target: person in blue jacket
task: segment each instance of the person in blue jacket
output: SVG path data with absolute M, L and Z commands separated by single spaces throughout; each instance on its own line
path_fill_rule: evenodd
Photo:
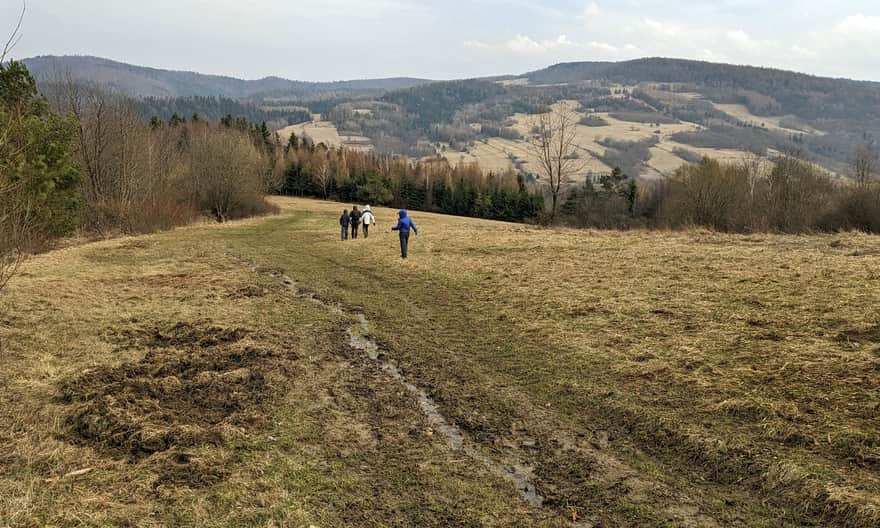
M 407 256 L 408 243 L 410 231 L 411 229 L 418 237 L 418 230 L 411 218 L 408 217 L 406 209 L 401 209 L 399 212 L 399 221 L 397 226 L 393 227 L 391 231 L 398 231 L 399 233 L 401 252 L 401 257 L 405 259 Z

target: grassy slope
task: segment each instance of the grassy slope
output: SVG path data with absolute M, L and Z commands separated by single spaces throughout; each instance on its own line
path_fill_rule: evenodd
M 14 309 L 0 327 L 4 339 L 3 392 L 12 395 L 1 407 L 0 524 L 98 524 L 150 517 L 158 524 L 185 520 L 201 525 L 265 524 L 271 519 L 279 525 L 558 525 L 573 512 L 607 526 L 730 526 L 875 525 L 880 519 L 878 460 L 880 339 L 880 239 L 859 235 L 801 237 L 683 233 L 549 231 L 524 226 L 415 213 L 423 235 L 413 240 L 411 258 L 401 263 L 388 228 L 393 213 L 379 210 L 380 228 L 369 240 L 337 242 L 337 205 L 289 199 L 282 216 L 219 227 L 207 226 L 65 250 L 37 258 L 13 285 L 9 299 Z M 202 465 L 224 467 L 225 480 L 198 485 L 168 478 L 168 453 L 133 459 L 93 442 L 73 445 L 68 419 L 81 404 L 58 401 L 59 390 L 82 370 L 143 359 L 144 347 L 120 347 L 110 338 L 121 329 L 165 328 L 182 321 L 249 329 L 245 344 L 296 353 L 268 371 L 264 409 L 274 420 L 243 426 L 237 414 L 222 423 L 223 442 L 186 447 Z M 491 458 L 528 460 L 547 507 L 537 510 L 522 503 L 511 486 L 445 446 L 429 429 L 406 393 L 345 345 L 342 319 L 283 294 L 271 276 L 250 273 L 225 252 L 250 256 L 262 266 L 281 269 L 326 297 L 364 308 L 377 339 L 410 379 L 428 390 L 448 416 Z M 87 465 L 96 471 L 47 485 L 42 480 Z

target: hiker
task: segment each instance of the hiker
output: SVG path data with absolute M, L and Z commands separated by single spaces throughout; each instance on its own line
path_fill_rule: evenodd
M 360 224 L 361 218 L 361 214 L 359 210 L 358 212 L 357 206 L 353 206 L 353 208 L 350 214 L 351 229 L 351 233 L 352 239 L 357 239 L 358 232 L 358 228 Z
M 366 205 L 361 216 L 363 227 L 363 232 L 364 238 L 368 238 L 368 233 L 370 225 L 376 224 L 376 220 L 371 210 L 371 205 Z
M 399 221 L 397 226 L 393 227 L 391 231 L 398 231 L 400 240 L 401 252 L 401 257 L 405 259 L 407 255 L 408 244 L 410 229 L 412 229 L 418 237 L 418 230 L 411 218 L 408 217 L 406 209 L 401 209 L 399 212 Z
M 346 241 L 348 238 L 348 230 L 350 222 L 350 217 L 348 211 L 344 209 L 339 221 L 341 228 L 341 240 Z

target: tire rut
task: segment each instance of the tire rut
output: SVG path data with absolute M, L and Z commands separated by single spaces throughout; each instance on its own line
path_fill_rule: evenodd
M 534 508 L 546 507 L 545 498 L 541 496 L 536 486 L 535 468 L 511 453 L 504 453 L 504 457 L 486 455 L 467 434 L 444 415 L 436 401 L 422 388 L 408 379 L 395 362 L 388 358 L 380 346 L 370 335 L 370 322 L 362 311 L 319 297 L 315 292 L 301 286 L 281 269 L 261 267 L 253 260 L 231 253 L 226 253 L 253 272 L 266 274 L 281 281 L 280 286 L 286 289 L 296 298 L 316 304 L 334 314 L 348 317 L 352 321 L 346 330 L 350 347 L 363 353 L 400 384 L 417 402 L 423 414 L 433 429 L 443 436 L 450 450 L 462 453 L 475 462 L 481 464 L 494 474 L 512 483 L 523 500 Z M 634 495 L 650 488 L 666 488 L 662 483 L 644 480 L 638 472 L 627 464 L 605 452 L 577 439 L 566 431 L 555 429 L 552 433 L 546 432 L 562 447 L 561 452 L 576 452 L 590 455 L 595 459 L 602 475 L 598 480 L 608 482 L 626 482 Z M 662 509 L 680 521 L 682 527 L 711 527 L 718 526 L 717 522 L 704 514 L 685 497 L 668 489 L 664 489 L 674 499 Z M 586 512 L 582 512 L 568 525 L 574 528 L 593 528 L 596 517 Z
M 485 455 L 467 438 L 465 433 L 444 416 L 438 405 L 425 390 L 408 380 L 398 366 L 383 353 L 378 345 L 369 335 L 370 323 L 363 312 L 346 308 L 340 304 L 322 299 L 310 290 L 299 287 L 296 281 L 279 269 L 263 268 L 250 259 L 231 253 L 226 254 L 235 259 L 254 272 L 267 274 L 280 280 L 282 285 L 297 298 L 319 305 L 334 314 L 347 316 L 354 320 L 347 330 L 350 347 L 366 354 L 369 359 L 377 363 L 381 369 L 401 384 L 416 400 L 423 414 L 434 429 L 443 435 L 449 448 L 454 451 L 463 453 L 474 461 L 480 463 L 493 473 L 513 483 L 523 500 L 533 507 L 540 508 L 544 500 L 538 493 L 532 477 L 534 468 L 518 460 L 508 459 L 499 462 Z M 576 523 L 577 528 L 589 528 L 590 524 Z

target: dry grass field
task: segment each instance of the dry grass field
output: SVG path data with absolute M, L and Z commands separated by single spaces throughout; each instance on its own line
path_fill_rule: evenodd
M 306 135 L 316 143 L 323 143 L 328 146 L 337 147 L 343 146 L 347 148 L 358 150 L 371 150 L 372 146 L 369 138 L 363 136 L 347 135 L 340 135 L 337 129 L 331 122 L 318 120 L 315 121 L 288 126 L 277 131 L 283 143 L 287 142 L 291 134 L 294 133 L 299 137 Z
M 37 256 L 11 283 L 0 318 L 2 400 L 0 404 L 0 526 L 594 526 L 877 527 L 880 513 L 880 237 L 855 234 L 811 236 L 727 235 L 705 232 L 611 232 L 558 230 L 414 212 L 421 235 L 412 239 L 409 259 L 401 261 L 391 232 L 393 210 L 377 209 L 379 224 L 369 238 L 339 243 L 336 220 L 342 204 L 278 198 L 281 215 L 218 226 L 205 224 L 150 236 L 97 242 Z M 462 445 L 454 446 L 392 370 L 425 393 L 460 434 Z M 358 314 L 365 315 L 378 363 L 352 345 L 346 334 Z M 525 501 L 510 480 L 491 468 L 517 466 L 535 487 L 542 504 Z M 290 281 L 322 303 L 291 295 Z
M 827 133 L 808 127 L 803 130 L 798 130 L 784 127 L 782 124 L 784 117 L 778 116 L 757 116 L 751 113 L 746 106 L 738 104 L 725 104 L 713 103 L 713 106 L 719 110 L 745 123 L 751 123 L 758 126 L 788 134 L 799 134 L 804 133 L 816 135 L 824 135 Z

